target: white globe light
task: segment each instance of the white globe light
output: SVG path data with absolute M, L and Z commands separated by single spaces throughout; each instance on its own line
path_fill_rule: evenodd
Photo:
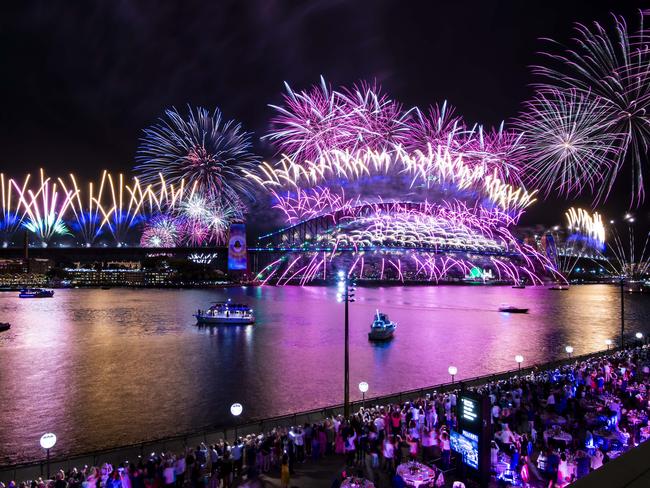
M 241 415 L 241 414 L 243 410 L 243 406 L 239 403 L 235 403 L 231 405 L 230 410 L 232 415 L 237 417 L 237 416 Z
M 612 340 L 610 339 L 606 339 L 605 342 L 606 345 L 608 346 L 612 344 Z
M 635 335 L 637 339 L 642 339 L 643 335 L 641 332 L 637 332 Z
M 369 387 L 368 383 L 364 381 L 359 383 L 359 389 L 362 393 L 366 393 L 368 391 Z
M 524 360 L 523 356 L 521 355 L 516 355 L 515 357 L 515 361 L 518 363 L 522 363 Z
M 569 354 L 573 353 L 574 350 L 572 346 L 566 346 L 565 351 Z
M 46 433 L 41 436 L 40 440 L 40 444 L 43 449 L 51 449 L 56 443 L 57 439 L 55 434 L 51 433 Z
M 453 376 L 457 374 L 457 367 L 453 366 L 449 366 L 448 369 L 448 373 Z
M 339 270 L 337 274 L 339 279 L 343 279 L 345 276 L 345 272 L 343 270 Z

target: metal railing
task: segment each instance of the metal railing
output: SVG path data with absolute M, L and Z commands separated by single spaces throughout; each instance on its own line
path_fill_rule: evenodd
M 323 420 L 343 413 L 343 404 L 338 404 L 321 408 L 273 417 L 254 420 L 239 424 L 226 422 L 190 433 L 154 439 L 122 446 L 78 454 L 64 455 L 50 460 L 52 471 L 60 469 L 69 470 L 73 467 L 94 466 L 106 462 L 116 465 L 127 460 L 137 460 L 139 456 L 145 457 L 154 452 L 174 451 L 179 452 L 190 446 L 197 446 L 202 442 L 209 444 L 221 439 L 234 439 L 236 435 L 258 434 L 279 427 L 286 427 Z M 430 394 L 471 387 L 520 375 L 527 375 L 534 371 L 554 369 L 559 366 L 596 357 L 613 354 L 621 349 L 619 347 L 578 356 L 570 357 L 487 375 L 482 375 L 427 387 L 402 391 L 397 393 L 367 398 L 363 400 L 350 402 L 351 411 L 355 412 L 363 404 L 373 406 L 400 403 Z M 46 459 L 36 461 L 5 466 L 0 466 L 0 481 L 6 482 L 10 480 L 23 481 L 43 476 L 46 466 Z

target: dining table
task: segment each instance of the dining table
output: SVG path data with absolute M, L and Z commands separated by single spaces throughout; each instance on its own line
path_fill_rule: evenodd
M 396 472 L 402 478 L 407 486 L 417 487 L 424 486 L 430 486 L 436 480 L 436 470 L 428 466 L 418 462 L 409 462 L 398 465 Z
M 374 483 L 364 478 L 352 477 L 348 477 L 341 482 L 340 488 L 373 488 L 375 487 Z

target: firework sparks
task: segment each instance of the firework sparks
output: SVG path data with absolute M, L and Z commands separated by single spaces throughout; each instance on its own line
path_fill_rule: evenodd
M 611 110 L 597 98 L 573 91 L 565 92 L 555 90 L 551 92 L 538 94 L 534 99 L 525 103 L 525 111 L 516 122 L 517 128 L 523 132 L 523 153 L 526 160 L 526 174 L 531 185 L 542 190 L 548 195 L 555 190 L 566 196 L 574 196 L 588 189 L 596 192 L 596 199 L 600 198 L 609 188 L 607 183 L 618 168 L 617 164 L 621 135 L 610 131 L 609 114 Z
M 179 222 L 172 216 L 164 214 L 160 214 L 151 218 L 145 225 L 140 242 L 141 247 L 168 248 L 178 246 L 179 226 Z
M 107 210 L 100 205 L 99 208 L 103 215 L 103 219 L 101 225 L 106 225 L 113 236 L 117 246 L 122 246 L 126 242 L 129 231 L 139 222 L 147 191 L 142 189 L 141 185 L 137 178 L 133 178 L 133 184 L 129 185 L 125 184 L 125 180 L 123 174 L 119 174 L 115 182 L 112 175 L 108 172 L 107 177 L 112 206 Z
M 223 121 L 221 112 L 217 109 L 211 114 L 205 109 L 200 107 L 195 110 L 189 109 L 186 119 L 175 109 L 165 110 L 165 116 L 159 122 L 145 130 L 136 158 L 138 165 L 136 169 L 142 176 L 143 184 L 158 184 L 161 178 L 169 184 L 180 187 L 184 184 L 203 195 L 229 201 L 231 205 L 241 205 L 241 196 L 252 196 L 248 179 L 244 178 L 243 171 L 253 171 L 260 160 L 252 153 L 251 134 L 243 130 L 241 125 L 233 121 Z
M 21 197 L 26 194 L 27 189 L 31 177 L 29 174 L 25 177 L 21 187 L 11 179 L 7 179 L 4 174 L 0 173 L 0 194 L 1 202 L 0 225 L 0 235 L 2 239 L 2 247 L 7 247 L 10 243 L 12 238 L 21 225 L 25 216 L 25 210 L 21 204 Z
M 40 175 L 40 187 L 35 193 L 29 188 L 25 194 L 19 186 L 13 181 L 14 187 L 19 194 L 19 199 L 25 212 L 25 217 L 21 225 L 34 234 L 42 246 L 47 246 L 54 236 L 69 234 L 69 231 L 64 221 L 64 215 L 70 203 L 72 192 L 68 191 L 62 195 L 57 189 L 57 184 L 51 182 L 50 178 L 46 178 L 41 168 Z
M 88 247 L 92 246 L 100 235 L 104 224 L 104 213 L 101 202 L 102 202 L 103 192 L 108 175 L 107 171 L 103 171 L 99 185 L 95 185 L 92 181 L 88 183 L 88 190 L 86 195 L 77 183 L 75 176 L 71 173 L 69 176 L 71 183 L 70 191 L 66 186 L 65 180 L 59 178 L 58 181 L 65 192 L 71 194 L 69 207 L 74 217 L 74 220 L 70 227 L 81 240 L 84 246 Z
M 611 27 L 596 22 L 589 26 L 578 24 L 573 46 L 566 48 L 552 41 L 555 52 L 545 53 L 549 65 L 533 67 L 534 73 L 542 77 L 544 83 L 539 85 L 542 90 L 556 89 L 577 91 L 583 99 L 581 103 L 602 105 L 604 109 L 598 118 L 604 117 L 605 124 L 601 119 L 597 123 L 599 130 L 610 135 L 617 150 L 607 156 L 615 162 L 608 170 L 602 190 L 598 190 L 598 199 L 607 197 L 620 169 L 626 161 L 632 166 L 633 180 L 633 200 L 642 201 L 644 197 L 644 177 L 646 170 L 648 148 L 650 141 L 650 35 L 644 26 L 644 15 L 640 14 L 639 29 L 630 29 L 623 17 L 614 15 Z M 576 186 L 561 180 L 562 185 Z

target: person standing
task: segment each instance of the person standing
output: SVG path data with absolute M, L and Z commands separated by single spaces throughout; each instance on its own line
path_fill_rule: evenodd
M 282 455 L 281 474 L 281 488 L 289 488 L 290 479 L 290 475 L 289 462 L 287 454 Z

